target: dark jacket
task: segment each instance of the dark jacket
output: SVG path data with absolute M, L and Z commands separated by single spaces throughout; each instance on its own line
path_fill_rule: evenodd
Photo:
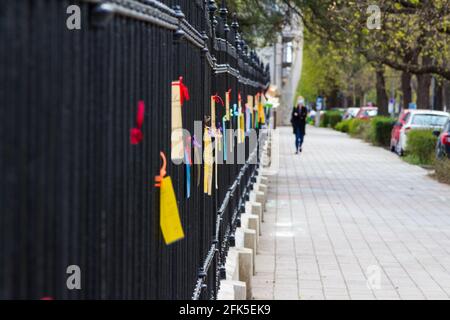
M 293 127 L 295 134 L 296 129 L 300 129 L 303 135 L 305 134 L 305 130 L 307 117 L 307 108 L 304 106 L 300 108 L 301 107 L 297 106 L 293 108 L 291 119 L 291 123 Z

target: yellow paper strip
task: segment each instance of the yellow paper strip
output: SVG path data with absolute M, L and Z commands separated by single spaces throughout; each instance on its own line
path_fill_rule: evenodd
M 259 98 L 258 108 L 258 112 L 259 120 L 260 124 L 264 124 L 265 122 L 265 115 L 264 106 L 261 98 L 260 100 Z M 262 95 L 259 95 L 260 97 L 260 99 Z
M 238 135 L 237 133 L 238 144 L 242 143 L 241 138 L 241 123 L 240 119 L 242 112 L 242 103 L 240 100 L 238 103 L 238 110 L 237 125 Z
M 213 166 L 214 162 L 212 148 L 212 140 L 209 134 L 209 132 L 208 128 L 205 128 L 204 135 L 204 146 L 205 144 L 204 151 L 204 193 L 210 195 L 212 194 L 212 188 L 213 170 Z
M 184 234 L 179 214 L 176 197 L 174 191 L 172 182 L 170 177 L 165 177 L 161 183 L 160 194 L 160 225 L 165 243 L 168 245 L 184 238 Z
M 245 120 L 244 115 L 241 111 L 241 114 L 239 118 L 240 126 L 239 132 L 241 137 L 240 139 L 241 143 L 244 143 L 245 141 Z

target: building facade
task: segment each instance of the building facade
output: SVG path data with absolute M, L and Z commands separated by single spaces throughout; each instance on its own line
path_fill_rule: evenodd
M 260 49 L 259 54 L 265 64 L 270 64 L 271 83 L 276 93 L 280 100 L 280 104 L 277 108 L 277 125 L 289 125 L 291 111 L 296 99 L 295 95 L 301 75 L 303 58 L 303 26 L 300 19 L 296 16 L 292 17 L 295 21 L 285 27 L 274 45 Z

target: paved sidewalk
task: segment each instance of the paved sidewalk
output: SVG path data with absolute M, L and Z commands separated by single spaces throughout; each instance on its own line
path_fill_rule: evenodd
M 450 299 L 450 187 L 439 183 L 430 178 L 424 169 L 407 164 L 390 152 L 331 130 L 308 127 L 303 154 L 294 155 L 294 138 L 290 128 L 280 128 L 280 173 L 272 178 L 260 245 L 256 265 L 257 274 L 253 282 L 255 299 Z M 367 275 L 370 279 L 371 289 L 367 285 Z

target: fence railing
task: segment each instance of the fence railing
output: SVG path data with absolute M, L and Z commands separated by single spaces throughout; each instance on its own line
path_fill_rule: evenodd
M 170 159 L 171 137 L 171 83 L 182 76 L 191 98 L 182 107 L 183 128 L 195 133 L 195 121 L 201 121 L 204 128 L 211 120 L 211 96 L 217 94 L 224 100 L 229 89 L 231 106 L 237 104 L 240 96 L 244 107 L 248 96 L 254 97 L 267 89 L 269 79 L 268 70 L 240 37 L 238 24 L 225 9 L 225 2 L 190 0 L 106 0 L 4 0 L 0 5 L 0 198 L 0 299 L 40 299 L 46 297 L 57 299 L 216 299 L 224 269 L 228 248 L 234 245 L 234 235 L 258 166 L 258 145 L 252 146 L 249 136 L 245 138 L 245 163 L 236 163 L 237 150 L 241 147 L 234 136 L 233 158 L 217 166 L 217 186 L 210 196 L 203 191 L 204 165 L 192 164 L 187 175 L 186 165 L 167 164 L 167 172 L 172 178 L 185 238 L 167 247 L 161 235 L 159 215 L 159 190 L 153 186 L 154 176 L 160 172 L 160 150 Z M 141 144 L 130 145 L 130 129 L 135 126 L 138 101 L 145 103 Z M 67 266 L 78 265 L 81 271 L 81 290 L 67 288 Z M 71 4 L 80 7 L 81 29 L 69 30 L 66 23 L 69 16 L 66 10 Z M 215 117 L 225 129 L 237 129 L 238 117 L 222 122 L 226 109 L 218 103 Z

